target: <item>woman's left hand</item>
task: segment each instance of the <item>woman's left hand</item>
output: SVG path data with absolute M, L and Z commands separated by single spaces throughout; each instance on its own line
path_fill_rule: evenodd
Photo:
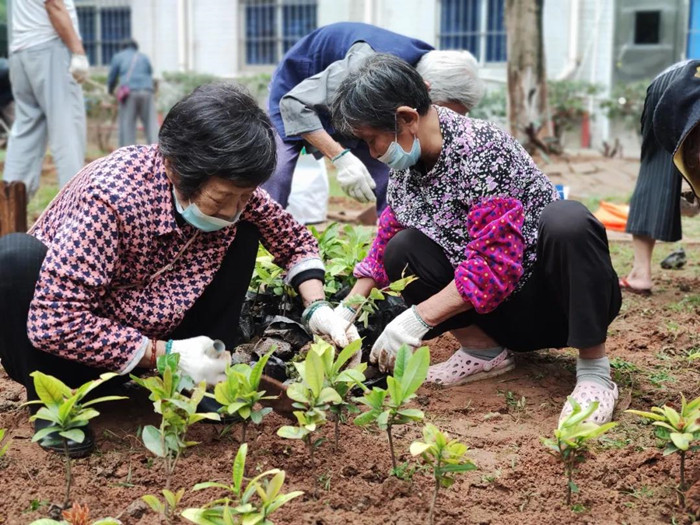
M 370 357 L 370 363 L 378 363 L 380 371 L 387 372 L 393 368 L 395 358 L 399 348 L 405 343 L 413 349 L 417 347 L 421 344 L 423 336 L 428 332 L 430 328 L 417 314 L 414 306 L 402 313 L 389 323 L 377 339 L 371 350 Z

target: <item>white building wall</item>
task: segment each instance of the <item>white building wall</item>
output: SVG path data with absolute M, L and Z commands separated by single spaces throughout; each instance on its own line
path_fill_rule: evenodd
M 139 44 L 141 50 L 150 57 L 156 77 L 160 77 L 163 71 L 178 71 L 178 65 L 177 4 L 177 0 L 139 0 L 131 2 L 131 14 L 132 36 Z
M 192 20 L 193 37 L 190 44 L 192 48 L 191 53 L 192 58 L 189 69 L 202 73 L 208 73 L 220 76 L 231 76 L 236 73 L 240 59 L 239 54 L 239 45 L 243 38 L 243 29 L 239 19 L 239 9 L 236 2 L 229 0 L 191 0 L 193 5 Z

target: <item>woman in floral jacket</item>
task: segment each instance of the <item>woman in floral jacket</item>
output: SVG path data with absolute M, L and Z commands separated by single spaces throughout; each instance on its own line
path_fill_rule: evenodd
M 385 54 L 371 57 L 342 83 L 332 107 L 335 128 L 366 141 L 373 156 L 391 166 L 387 208 L 380 216 L 378 234 L 367 257 L 356 266 L 357 284 L 351 292 L 367 295 L 372 288 L 400 278 L 404 270 L 419 277 L 403 293 L 410 308 L 392 321 L 373 345 L 370 359 L 384 368 L 392 366 L 395 353 L 403 343 L 414 347 L 448 329 L 462 345 L 447 362 L 431 365 L 427 380 L 450 387 L 502 374 L 515 367 L 511 352 L 568 346 L 578 348 L 577 383 L 572 396 L 584 406 L 597 399 L 601 404 L 591 419 L 599 423 L 610 421 L 619 392 L 611 377 L 605 350 L 607 328 L 620 309 L 621 297 L 616 274 L 612 268 L 604 227 L 578 202 L 557 200 L 556 190 L 517 141 L 491 123 L 464 117 L 444 108 L 430 105 L 429 91 L 420 76 L 401 60 Z M 350 319 L 352 311 L 342 304 L 337 312 Z M 561 417 L 572 411 L 567 401 Z
M 179 368 L 196 381 L 213 385 L 222 379 L 231 354 L 214 348 L 214 339 L 220 339 L 228 349 L 236 343 L 239 314 L 254 268 L 259 239 L 270 251 L 279 265 L 287 269 L 286 281 L 298 290 L 306 306 L 305 318 L 314 332 L 326 334 L 343 346 L 358 336 L 324 301 L 323 282 L 324 270 L 314 238 L 258 186 L 270 177 L 275 167 L 275 140 L 270 121 L 251 96 L 232 83 L 203 85 L 171 108 L 161 128 L 158 145 L 125 147 L 88 165 L 71 180 L 27 234 L 13 234 L 0 239 L 0 359 L 9 376 L 26 387 L 29 400 L 38 399 L 30 375 L 35 369 L 55 376 L 74 387 L 107 371 L 117 372 L 126 379 L 134 368 L 154 369 L 157 357 L 170 352 L 180 354 Z M 95 444 L 90 433 L 84 443 L 68 443 L 71 455 L 88 454 Z M 46 448 L 60 451 L 61 441 L 51 434 L 39 442 Z M 37 431 L 49 422 L 38 419 Z

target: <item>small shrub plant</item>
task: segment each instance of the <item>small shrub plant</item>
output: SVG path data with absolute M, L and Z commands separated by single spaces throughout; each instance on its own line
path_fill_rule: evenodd
M 477 469 L 476 465 L 466 457 L 468 447 L 455 439 L 450 439 L 448 435 L 430 423 L 426 423 L 423 429 L 423 441 L 414 441 L 410 447 L 410 453 L 414 456 L 420 456 L 425 464 L 432 470 L 434 478 L 434 490 L 429 511 L 429 524 L 434 524 L 434 513 L 437 497 L 441 487 L 448 488 L 454 484 L 455 480 L 454 475 Z
M 156 512 L 163 515 L 168 523 L 172 523 L 174 512 L 185 490 L 172 492 L 170 488 L 172 477 L 181 455 L 186 448 L 198 444 L 192 441 L 186 441 L 186 433 L 191 425 L 204 419 L 221 420 L 217 413 L 198 413 L 197 408 L 205 393 L 206 385 L 204 381 L 195 386 L 190 376 L 180 374 L 178 369 L 179 353 L 160 356 L 157 361 L 158 375 L 146 378 L 131 376 L 135 382 L 150 392 L 149 399 L 154 403 L 154 411 L 161 415 L 161 425 L 157 428 L 151 425 L 144 427 L 141 437 L 146 448 L 156 456 L 163 459 L 166 481 L 163 491 L 164 501 L 160 501 L 156 496 L 150 495 L 143 496 L 143 500 Z M 184 390 L 192 390 L 189 396 L 184 394 Z
M 306 444 L 313 468 L 315 467 L 314 456 L 314 450 L 319 443 L 312 439 L 313 434 L 319 427 L 327 422 L 326 413 L 331 404 L 342 404 L 342 399 L 336 390 L 329 386 L 325 385 L 325 370 L 321 356 L 315 350 L 309 350 L 304 361 L 294 363 L 299 375 L 300 381 L 288 385 L 287 396 L 294 401 L 293 407 L 300 409 L 294 412 L 298 422 L 297 426 L 284 426 L 278 429 L 277 434 L 281 437 L 289 439 L 301 439 Z
M 247 436 L 247 425 L 252 421 L 255 425 L 260 424 L 264 416 L 271 412 L 273 408 L 267 407 L 256 409 L 256 405 L 262 400 L 274 399 L 274 396 L 265 396 L 265 390 L 259 390 L 260 382 L 265 365 L 274 351 L 274 347 L 270 352 L 260 358 L 254 366 L 242 363 L 227 367 L 226 372 L 226 380 L 215 386 L 214 394 L 215 400 L 223 406 L 219 412 L 238 416 L 242 419 L 241 428 L 241 443 L 245 443 Z
M 397 472 L 397 466 L 392 434 L 392 430 L 394 426 L 422 420 L 424 416 L 423 411 L 405 406 L 415 397 L 415 393 L 426 379 L 430 359 L 428 347 L 421 347 L 412 353 L 407 345 L 403 345 L 398 350 L 394 367 L 393 376 L 387 376 L 387 390 L 375 387 L 361 398 L 357 398 L 358 402 L 368 406 L 370 410 L 356 417 L 354 423 L 360 427 L 372 423 L 387 433 L 392 462 L 392 473 Z
M 348 327 L 357 321 L 363 324 L 367 328 L 369 321 L 369 317 L 377 312 L 378 308 L 378 302 L 386 299 L 386 296 L 391 296 L 398 297 L 408 285 L 418 279 L 416 276 L 410 275 L 397 280 L 380 289 L 372 288 L 369 295 L 365 297 L 359 294 L 354 294 L 346 298 L 342 303 L 355 310 L 355 314 L 349 322 Z
M 585 461 L 585 454 L 594 440 L 618 424 L 611 422 L 599 426 L 595 423 L 585 421 L 597 408 L 599 404 L 597 401 L 590 404 L 584 411 L 573 397 L 569 396 L 568 401 L 573 409 L 572 413 L 566 418 L 560 421 L 554 432 L 554 438 L 539 438 L 550 453 L 562 462 L 567 481 L 566 488 L 566 506 L 571 506 L 572 493 L 580 491 L 573 479 L 576 464 Z
M 626 410 L 626 412 L 651 420 L 655 430 L 655 435 L 662 443 L 664 447 L 663 455 L 679 454 L 680 459 L 680 478 L 679 491 L 681 507 L 685 505 L 685 490 L 687 489 L 685 473 L 686 456 L 688 452 L 700 450 L 700 397 L 688 402 L 681 393 L 681 408 L 680 412 L 669 406 L 657 407 L 652 407 L 650 412 L 634 410 Z
M 349 400 L 350 392 L 354 386 L 362 387 L 362 383 L 365 379 L 364 372 L 367 367 L 367 363 L 359 363 L 353 366 L 344 367 L 361 349 L 362 340 L 357 340 L 352 342 L 341 351 L 335 359 L 335 347 L 317 336 L 315 341 L 311 346 L 309 352 L 316 352 L 321 358 L 325 376 L 324 385 L 333 389 L 338 395 L 341 401 L 330 403 L 329 410 L 333 415 L 334 427 L 334 441 L 335 449 L 338 450 L 339 444 L 340 424 L 346 413 L 359 413 L 357 406 Z
M 303 494 L 303 491 L 295 491 L 285 494 L 281 492 L 285 478 L 285 472 L 278 469 L 272 469 L 255 476 L 245 485 L 244 477 L 247 449 L 247 443 L 240 446 L 233 463 L 231 485 L 214 482 L 199 483 L 192 488 L 196 491 L 211 488 L 225 491 L 228 495 L 217 499 L 200 508 L 189 508 L 184 510 L 181 515 L 186 519 L 199 525 L 221 525 L 246 524 L 273 525 L 270 516 L 282 506 L 291 500 Z
M 99 412 L 91 407 L 96 404 L 108 401 L 125 399 L 125 396 L 106 396 L 83 402 L 84 398 L 96 388 L 118 374 L 112 373 L 103 373 L 96 379 L 85 383 L 76 389 L 72 389 L 55 377 L 43 373 L 35 370 L 31 375 L 39 400 L 29 401 L 23 405 L 42 405 L 36 413 L 30 417 L 30 421 L 42 420 L 49 421 L 50 425 L 36 432 L 31 441 L 36 442 L 53 433 L 57 433 L 62 440 L 64 449 L 65 476 L 66 480 L 63 508 L 67 509 L 70 502 L 70 491 L 72 483 L 72 460 L 69 454 L 68 443 L 69 439 L 80 444 L 85 440 L 85 433 L 83 429 L 87 426 L 90 420 L 98 416 Z

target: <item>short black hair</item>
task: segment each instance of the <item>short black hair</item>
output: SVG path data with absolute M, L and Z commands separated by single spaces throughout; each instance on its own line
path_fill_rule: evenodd
M 408 106 L 417 110 L 420 115 L 424 115 L 428 112 L 431 102 L 427 86 L 422 78 L 413 67 L 403 60 L 390 54 L 377 53 L 369 56 L 356 70 L 350 72 L 340 85 L 331 103 L 331 112 L 334 126 L 337 131 L 345 135 L 352 135 L 359 126 L 366 126 L 383 131 L 396 131 L 396 110 L 401 106 Z
M 131 48 L 138 50 L 139 46 L 136 40 L 132 39 L 127 39 L 123 42 L 122 47 L 122 49 L 126 49 Z
M 178 190 L 188 199 L 209 179 L 214 176 L 229 180 L 242 187 L 255 187 L 266 181 L 274 171 L 277 162 L 275 136 L 270 120 L 251 95 L 240 85 L 234 82 L 216 82 L 200 86 L 173 106 L 164 121 L 159 133 L 159 149 L 178 178 Z

